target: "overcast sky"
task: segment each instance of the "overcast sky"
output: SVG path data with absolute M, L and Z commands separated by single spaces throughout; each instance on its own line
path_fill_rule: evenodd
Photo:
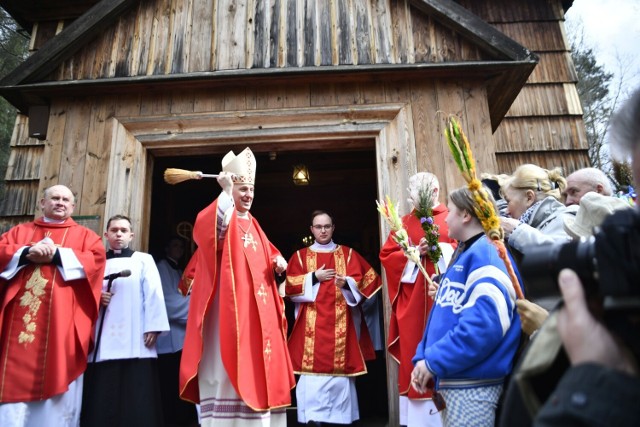
M 614 73 L 617 79 L 623 78 L 624 92 L 630 92 L 640 86 L 640 0 L 574 0 L 573 4 L 566 14 L 566 26 L 570 39 L 572 32 L 581 25 L 584 29 L 585 41 L 597 54 L 598 63 L 605 66 L 608 72 Z

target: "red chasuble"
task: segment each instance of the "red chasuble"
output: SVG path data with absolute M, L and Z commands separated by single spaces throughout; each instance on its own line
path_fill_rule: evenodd
M 4 270 L 15 253 L 22 247 L 32 245 L 49 236 L 57 247 L 71 248 L 83 267 L 87 278 L 65 282 L 55 264 L 29 264 L 23 268 L 9 281 L 0 278 L 0 402 L 22 402 L 43 400 L 67 391 L 68 385 L 85 371 L 92 338 L 92 329 L 97 318 L 105 263 L 105 251 L 101 239 L 97 234 L 68 218 L 63 224 L 45 223 L 41 218 L 33 222 L 16 226 L 0 237 L 0 270 Z
M 375 356 L 364 318 L 362 316 L 360 343 L 358 340 L 351 312 L 340 289 L 336 286 L 334 280 L 322 282 L 315 301 L 311 303 L 302 303 L 291 334 L 288 345 L 295 373 L 306 373 L 327 374 L 338 376 L 351 376 L 367 373 L 365 359 L 373 359 Z M 292 256 L 287 268 L 287 278 L 285 290 L 287 296 L 298 296 L 304 293 L 304 275 L 313 272 L 323 265 L 329 269 L 335 269 L 337 273 L 351 277 L 356 281 L 359 291 L 368 299 L 381 288 L 380 278 L 367 261 L 351 248 L 338 245 L 334 252 L 316 252 L 308 248 L 301 249 Z
M 286 344 L 287 323 L 282 299 L 279 295 L 271 261 L 280 253 L 269 241 L 253 216 L 247 223 L 246 234 L 241 231 L 236 214 L 232 215 L 224 241 L 219 242 L 216 229 L 217 215 L 217 200 L 198 214 L 193 233 L 194 239 L 198 246 L 188 320 L 180 370 L 180 394 L 184 399 L 199 403 L 198 371 L 203 349 L 203 328 L 211 307 L 217 286 L 219 286 L 219 321 L 221 357 L 229 378 L 237 393 L 250 408 L 262 411 L 290 405 L 290 389 L 296 386 Z
M 431 393 L 421 394 L 415 391 L 410 385 L 410 379 L 413 366 L 411 360 L 415 354 L 417 345 L 422 339 L 428 316 L 434 301 L 428 297 L 428 284 L 423 276 L 419 271 L 415 283 L 401 283 L 402 274 L 408 259 L 390 235 L 380 251 L 380 259 L 386 275 L 389 295 L 392 307 L 392 311 L 389 324 L 388 343 L 389 354 L 399 363 L 398 381 L 399 385 L 399 394 L 418 399 L 431 397 Z M 416 246 L 425 235 L 419 220 L 413 212 L 402 218 L 403 225 L 407 232 L 412 243 Z M 455 249 L 456 245 L 455 240 L 448 238 L 448 228 L 445 222 L 448 211 L 445 206 L 440 205 L 433 209 L 434 221 L 439 227 L 439 241 L 452 244 Z M 435 268 L 427 257 L 423 257 L 423 264 L 427 272 L 431 275 L 435 273 Z

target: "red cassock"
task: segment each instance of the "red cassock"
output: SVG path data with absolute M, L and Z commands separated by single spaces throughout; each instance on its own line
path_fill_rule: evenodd
M 5 269 L 15 253 L 23 246 L 31 246 L 48 236 L 57 247 L 71 248 L 84 269 L 87 278 L 64 282 L 59 269 L 53 264 L 28 264 L 9 280 L 0 279 L 0 402 L 23 402 L 43 400 L 67 391 L 68 385 L 82 374 L 86 368 L 88 354 L 92 345 L 92 330 L 98 315 L 99 304 L 106 258 L 103 243 L 97 234 L 68 218 L 63 224 L 45 223 L 41 218 L 31 222 L 14 227 L 0 237 L 0 271 Z
M 318 373 L 339 376 L 348 376 L 367 373 L 365 360 L 374 359 L 375 354 L 364 318 L 362 316 L 360 343 L 358 339 L 350 308 L 340 290 L 333 279 L 321 283 L 315 302 L 302 303 L 288 343 L 292 362 L 296 373 Z M 336 273 L 352 277 L 357 284 L 359 290 L 366 298 L 370 298 L 381 286 L 380 278 L 367 261 L 351 248 L 338 245 L 333 252 L 316 252 L 308 248 L 301 249 L 294 254 L 288 264 L 285 292 L 287 296 L 296 296 L 304 294 L 304 274 L 315 271 L 323 265 L 328 269 L 335 269 Z
M 430 398 L 432 393 L 421 394 L 415 391 L 410 385 L 410 379 L 413 366 L 411 360 L 415 354 L 417 345 L 422 338 L 433 300 L 428 297 L 428 285 L 423 275 L 419 271 L 415 283 L 401 283 L 401 279 L 407 260 L 406 256 L 390 235 L 381 250 L 380 259 L 386 275 L 389 295 L 392 307 L 392 311 L 389 324 L 388 345 L 389 354 L 399 363 L 398 381 L 400 395 L 407 395 L 411 399 Z M 417 245 L 424 236 L 424 232 L 419 219 L 412 212 L 402 218 L 403 225 L 408 234 L 412 244 Z M 445 222 L 448 211 L 445 206 L 440 205 L 433 209 L 434 223 L 439 226 L 439 241 L 452 244 L 455 249 L 456 245 L 455 240 L 448 238 L 448 228 Z M 432 275 L 436 272 L 433 264 L 426 256 L 422 261 L 428 274 Z
M 203 349 L 203 330 L 205 318 L 209 315 L 216 289 L 219 284 L 219 321 L 221 357 L 229 378 L 236 392 L 250 408 L 261 411 L 290 405 L 291 399 L 290 390 L 296 385 L 286 345 L 287 327 L 283 299 L 279 296 L 271 260 L 281 254 L 269 241 L 256 220 L 252 216 L 250 229 L 255 243 L 247 244 L 237 222 L 237 215 L 232 215 L 225 238 L 219 243 L 216 229 L 217 217 L 217 199 L 198 214 L 193 231 L 194 239 L 198 246 L 188 319 L 180 369 L 180 393 L 182 398 L 198 403 L 200 399 L 198 385 L 198 371 Z
M 196 249 L 185 268 L 178 284 L 178 291 L 181 295 L 186 296 L 190 294 L 196 267 L 197 259 L 198 258 L 197 249 Z

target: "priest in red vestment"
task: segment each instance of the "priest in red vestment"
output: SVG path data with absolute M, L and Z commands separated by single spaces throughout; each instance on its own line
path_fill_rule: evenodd
M 413 369 L 412 358 L 415 354 L 416 348 L 422 337 L 433 302 L 432 298 L 428 297 L 428 284 L 417 266 L 407 258 L 390 234 L 381 250 L 380 259 L 386 275 L 389 296 L 392 307 L 392 311 L 389 324 L 388 345 L 389 354 L 399 363 L 398 382 L 400 401 L 400 424 L 412 427 L 419 426 L 441 426 L 440 415 L 432 404 L 430 392 L 422 394 L 416 392 L 410 385 L 411 373 Z M 439 272 L 442 272 L 456 245 L 455 240 L 448 238 L 448 229 L 445 219 L 448 213 L 447 207 L 438 202 L 439 184 L 437 177 L 430 173 L 422 172 L 412 176 L 409 181 L 410 202 L 413 207 L 412 212 L 402 217 L 403 226 L 413 244 L 419 246 L 423 265 L 429 275 L 433 275 L 436 271 L 434 265 L 426 255 L 428 246 L 420 219 L 414 213 L 419 204 L 421 192 L 429 192 L 432 206 L 433 219 L 432 223 L 438 227 L 438 240 L 444 256 L 439 263 Z
M 360 304 L 374 295 L 382 287 L 379 276 L 361 255 L 351 248 L 333 243 L 332 236 L 335 228 L 332 217 L 324 211 L 316 211 L 312 214 L 311 231 L 315 238 L 314 244 L 298 251 L 291 257 L 288 266 L 285 293 L 296 305 L 295 313 L 296 319 L 288 343 L 294 370 L 300 377 L 296 391 L 298 415 L 298 421 L 302 423 L 314 422 L 321 423 L 349 424 L 359 419 L 359 411 L 354 377 L 367 373 L 365 361 L 376 357 Z
M 15 226 L 0 237 L 0 426 L 38 426 L 50 424 L 51 419 L 79 420 L 80 404 L 82 393 L 82 375 L 86 367 L 88 354 L 92 345 L 92 329 L 97 318 L 105 261 L 105 250 L 99 235 L 70 219 L 75 205 L 73 193 L 64 185 L 55 185 L 46 189 L 40 204 L 44 216 L 31 222 Z
M 283 301 L 279 294 L 274 272 L 281 275 L 286 269 L 286 261 L 268 239 L 255 219 L 249 212 L 254 197 L 255 159 L 251 149 L 247 148 L 236 156 L 230 151 L 222 160 L 222 172 L 217 179 L 223 190 L 213 203 L 199 213 L 194 226 L 193 235 L 198 247 L 191 291 L 191 299 L 180 371 L 180 392 L 183 399 L 201 403 L 201 426 L 222 425 L 228 426 L 275 425 L 286 425 L 285 407 L 290 405 L 290 392 L 295 382 L 286 343 L 287 326 Z

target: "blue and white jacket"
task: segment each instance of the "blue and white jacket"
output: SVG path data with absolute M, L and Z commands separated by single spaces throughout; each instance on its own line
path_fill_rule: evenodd
M 424 359 L 428 368 L 436 377 L 436 388 L 473 387 L 500 384 L 511 371 L 513 361 L 519 342 L 521 327 L 515 304 L 516 295 L 505 266 L 495 247 L 483 234 L 465 250 L 443 275 L 423 337 L 417 348 L 413 363 Z

